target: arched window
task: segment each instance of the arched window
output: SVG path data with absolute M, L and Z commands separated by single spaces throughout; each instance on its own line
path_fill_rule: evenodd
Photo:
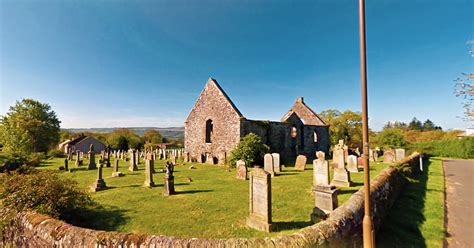
M 313 133 L 314 137 L 313 135 L 314 141 L 314 143 L 317 143 L 318 142 L 318 138 L 316 130 L 315 129 Z
M 206 143 L 212 143 L 212 139 L 210 138 L 212 138 L 213 128 L 213 123 L 211 119 L 210 119 L 206 121 L 206 132 L 205 136 L 206 135 L 205 139 Z
M 297 136 L 297 128 L 294 124 L 291 128 L 291 133 L 290 133 L 292 138 L 296 138 Z

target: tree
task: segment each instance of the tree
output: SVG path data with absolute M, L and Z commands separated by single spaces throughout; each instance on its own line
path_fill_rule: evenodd
M 423 131 L 427 131 L 436 130 L 437 128 L 433 122 L 431 120 L 427 119 L 423 124 Z
M 346 144 L 351 147 L 358 147 L 362 142 L 362 120 L 361 113 L 348 110 L 341 113 L 340 111 L 336 110 L 329 109 L 321 112 L 320 115 L 325 122 L 329 125 L 330 137 L 331 145 L 337 144 L 340 139 L 345 140 Z
M 48 104 L 41 103 L 35 100 L 29 99 L 24 99 L 20 101 L 17 101 L 15 105 L 11 107 L 6 115 L 1 117 L 0 130 L 0 143 L 2 143 L 5 151 L 30 153 L 33 152 L 45 152 L 54 145 L 58 143 L 60 136 L 60 122 L 55 113 Z
M 454 93 L 456 97 L 461 97 L 464 102 L 462 103 L 465 110 L 464 114 L 465 116 L 463 119 L 467 121 L 474 121 L 474 110 L 472 106 L 474 99 L 474 73 L 462 73 L 462 76 L 454 80 L 455 83 L 454 88 Z M 466 43 L 470 46 L 469 53 L 471 54 L 471 58 L 474 58 L 474 40 L 471 40 Z
M 408 129 L 411 130 L 416 130 L 421 131 L 423 129 L 423 125 L 422 125 L 421 121 L 419 121 L 415 116 L 410 123 L 408 125 Z
M 148 129 L 144 132 L 144 136 L 143 136 L 146 143 L 150 143 L 155 144 L 162 143 L 163 141 L 163 139 L 161 133 L 155 129 Z
M 387 128 L 380 132 L 378 136 L 378 142 L 380 146 L 391 148 L 400 148 L 405 146 L 407 142 L 406 141 L 403 134 L 403 131 L 399 129 L 391 128 Z
M 252 166 L 254 162 L 261 162 L 262 159 L 265 153 L 269 152 L 269 148 L 267 145 L 263 144 L 260 137 L 253 133 L 250 133 L 243 137 L 242 137 L 239 143 L 235 149 L 231 151 L 230 157 L 230 161 L 233 166 L 235 166 L 237 161 L 241 160 L 245 161 L 248 166 Z
M 125 128 L 118 128 L 120 129 L 116 129 L 107 136 L 107 144 L 109 144 L 113 149 L 117 149 L 126 150 L 130 148 L 138 149 L 143 147 L 144 142 L 142 140 L 137 134 L 130 130 Z

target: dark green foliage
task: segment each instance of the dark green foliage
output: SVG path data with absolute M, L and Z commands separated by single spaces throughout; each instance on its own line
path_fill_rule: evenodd
M 439 140 L 435 141 L 422 142 L 410 144 L 408 148 L 409 151 L 413 151 L 416 150 L 428 155 L 431 156 L 447 157 L 462 158 L 468 159 L 469 158 L 474 158 L 474 137 L 466 137 L 462 139 Z
M 27 174 L 15 173 L 5 176 L 3 179 L 0 195 L 3 205 L 2 214 L 9 215 L 5 212 L 17 211 L 21 211 L 29 209 L 35 210 L 41 213 L 60 218 L 64 220 L 70 220 L 74 215 L 75 211 L 88 207 L 92 202 L 91 198 L 77 186 L 77 182 L 71 179 L 60 178 L 53 171 L 39 171 L 30 169 L 21 171 L 30 173 Z
M 58 158 L 62 158 L 66 157 L 66 155 L 62 150 L 55 148 L 56 149 L 52 149 L 48 152 L 47 157 L 49 158 L 53 157 Z
M 263 144 L 260 137 L 253 133 L 251 133 L 243 137 L 242 137 L 238 145 L 235 149 L 231 151 L 230 158 L 231 165 L 235 167 L 237 160 L 242 160 L 246 162 L 247 166 L 251 166 L 255 163 L 261 161 L 265 153 L 269 152 L 269 148 L 267 145 Z
M 45 158 L 43 153 L 34 153 L 28 154 L 20 153 L 4 152 L 0 152 L 0 171 L 12 171 L 17 169 L 21 166 L 23 165 L 30 166 L 38 166 L 41 160 Z
M 378 144 L 384 147 L 393 148 L 400 148 L 405 146 L 407 142 L 405 140 L 402 130 L 393 128 L 385 128 L 378 136 Z
M 416 130 L 421 131 L 423 129 L 423 125 L 422 125 L 421 121 L 419 121 L 415 116 L 410 123 L 408 125 L 408 129 L 411 130 Z

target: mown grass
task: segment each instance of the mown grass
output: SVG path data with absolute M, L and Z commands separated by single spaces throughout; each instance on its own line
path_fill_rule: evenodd
M 444 178 L 441 159 L 436 158 L 432 158 L 424 163 L 424 172 L 418 178 L 411 180 L 409 184 L 404 188 L 384 222 L 376 237 L 378 247 L 442 247 L 443 238 L 445 237 L 444 222 Z
M 108 189 L 92 194 L 93 199 L 103 206 L 93 211 L 80 213 L 79 224 L 83 226 L 97 229 L 167 235 L 182 237 L 226 238 L 235 237 L 255 237 L 276 236 L 288 233 L 292 233 L 298 229 L 310 225 L 310 215 L 314 206 L 314 199 L 311 192 L 312 180 L 312 165 L 308 165 L 304 172 L 297 172 L 291 167 L 284 167 L 282 173 L 276 177 L 272 178 L 272 207 L 273 221 L 279 231 L 270 234 L 247 228 L 245 224 L 249 208 L 248 201 L 249 181 L 243 181 L 235 178 L 236 173 L 235 169 L 196 163 L 191 164 L 197 169 L 189 169 L 190 163 L 179 163 L 175 170 L 175 186 L 177 194 L 170 196 L 162 196 L 164 175 L 161 171 L 164 165 L 164 161 L 155 161 L 156 172 L 154 176 L 156 187 L 150 189 L 142 186 L 145 180 L 143 160 L 139 167 L 140 171 L 128 172 L 128 162 L 120 161 L 120 171 L 126 175 L 119 178 L 111 178 L 112 168 L 104 168 L 103 172 Z M 86 170 L 87 161 L 83 161 L 85 165 L 78 168 L 71 162 L 72 173 L 62 172 L 61 176 L 73 178 L 78 181 L 79 185 L 85 189 L 89 188 L 97 177 L 97 170 Z M 342 188 L 339 197 L 340 204 L 348 200 L 352 193 L 356 192 L 363 184 L 363 173 L 350 173 L 355 186 L 348 188 Z M 43 162 L 41 169 L 57 170 L 64 163 L 64 159 L 54 159 Z M 372 166 L 370 173 L 373 178 L 387 165 L 379 163 Z M 188 182 L 188 178 L 192 178 L 192 182 Z

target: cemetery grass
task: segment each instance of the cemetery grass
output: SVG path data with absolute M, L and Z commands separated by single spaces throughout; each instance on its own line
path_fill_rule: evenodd
M 442 160 L 438 158 L 432 158 L 424 163 L 425 170 L 423 174 L 412 180 L 405 186 L 390 211 L 376 237 L 378 247 L 442 247 L 443 240 L 445 236 L 444 221 L 444 178 L 442 166 Z
M 91 211 L 78 212 L 78 225 L 101 230 L 167 235 L 181 237 L 226 238 L 239 237 L 243 238 L 276 236 L 293 233 L 299 229 L 310 225 L 310 215 L 314 206 L 314 198 L 311 191 L 312 181 L 312 165 L 307 165 L 307 169 L 303 172 L 298 172 L 292 167 L 283 167 L 283 172 L 272 179 L 272 207 L 273 221 L 278 231 L 270 233 L 261 232 L 245 227 L 249 209 L 249 181 L 235 179 L 236 169 L 197 163 L 179 163 L 175 168 L 175 183 L 176 195 L 168 196 L 163 195 L 163 182 L 164 174 L 161 170 L 166 162 L 160 160 L 155 162 L 155 170 L 154 179 L 156 186 L 152 188 L 147 188 L 143 186 L 145 178 L 144 171 L 144 161 L 140 161 L 139 171 L 132 172 L 128 171 L 128 162 L 120 161 L 119 170 L 126 176 L 111 178 L 113 168 L 103 168 L 103 173 L 108 189 L 91 194 L 92 198 L 101 206 Z M 60 172 L 61 176 L 75 179 L 83 189 L 89 189 L 97 177 L 97 170 L 87 170 L 87 160 L 78 168 L 74 165 L 74 161 L 69 161 L 71 172 Z M 349 199 L 351 195 L 363 185 L 363 172 L 351 173 L 351 178 L 354 183 L 353 187 L 341 189 L 338 200 L 340 205 Z M 40 168 L 58 171 L 59 166 L 63 165 L 65 159 L 53 159 L 43 162 Z M 389 165 L 379 163 L 372 166 L 370 173 L 372 178 Z M 191 164 L 197 169 L 188 169 Z M 187 179 L 192 178 L 192 183 Z

